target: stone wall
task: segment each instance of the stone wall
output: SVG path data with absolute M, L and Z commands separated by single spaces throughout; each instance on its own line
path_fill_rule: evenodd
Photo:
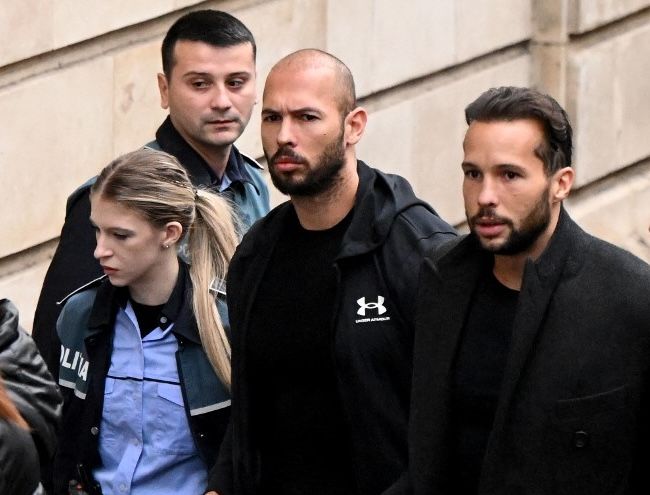
M 650 260 L 650 211 L 650 102 L 650 0 L 287 0 L 194 1 L 190 0 L 85 0 L 26 0 L 6 3 L 0 9 L 0 163 L 2 241 L 0 245 L 0 297 L 12 298 L 22 311 L 22 323 L 29 328 L 40 286 L 62 226 L 66 196 L 115 156 L 148 142 L 165 114 L 159 106 L 155 74 L 160 71 L 159 46 L 166 30 L 177 17 L 193 8 L 215 8 L 230 11 L 246 23 L 258 40 L 258 90 L 276 59 L 298 48 L 317 47 L 330 51 L 348 63 L 354 73 L 362 104 L 371 112 L 367 131 L 359 147 L 359 156 L 378 168 L 408 176 L 417 192 L 450 221 L 461 226 L 464 218 L 460 188 L 461 139 L 465 131 L 463 108 L 486 88 L 497 85 L 532 85 L 550 92 L 567 107 L 575 127 L 577 188 L 567 207 L 585 228 Z M 238 145 L 250 155 L 261 156 L 258 111 Z M 276 203 L 283 199 L 278 193 L 272 193 Z

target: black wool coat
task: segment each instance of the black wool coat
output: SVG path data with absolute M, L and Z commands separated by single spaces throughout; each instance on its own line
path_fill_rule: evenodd
M 478 494 L 599 495 L 650 493 L 650 481 L 647 476 L 650 409 L 648 398 L 650 363 L 650 266 L 627 252 L 583 232 L 562 209 L 557 229 L 543 255 L 535 262 L 527 261 L 515 319 L 511 345 L 495 419 L 482 467 Z M 417 310 L 409 445 L 411 493 L 433 495 L 454 494 L 455 480 L 449 478 L 449 451 L 451 415 L 452 366 L 481 266 L 493 257 L 481 250 L 477 240 L 470 234 L 439 259 L 432 253 L 423 264 Z

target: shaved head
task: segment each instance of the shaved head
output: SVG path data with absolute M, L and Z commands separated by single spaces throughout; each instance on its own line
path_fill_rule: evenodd
M 354 81 L 350 69 L 338 58 L 326 52 L 316 49 L 302 49 L 288 55 L 283 58 L 274 65 L 269 74 L 269 78 L 276 72 L 288 71 L 295 72 L 316 69 L 320 70 L 324 69 L 333 71 L 335 76 L 332 91 L 332 96 L 336 101 L 342 115 L 345 116 L 356 107 L 356 97 Z

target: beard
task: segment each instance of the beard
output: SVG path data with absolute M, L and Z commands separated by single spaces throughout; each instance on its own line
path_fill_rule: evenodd
M 481 208 L 477 214 L 471 217 L 467 216 L 468 224 L 472 232 L 476 235 L 475 226 L 477 220 L 488 218 L 505 224 L 510 227 L 510 234 L 501 245 L 495 246 L 486 245 L 481 238 L 477 235 L 483 249 L 497 255 L 515 255 L 527 251 L 547 228 L 550 222 L 551 216 L 551 210 L 548 199 L 550 194 L 550 188 L 546 188 L 527 216 L 523 220 L 519 228 L 515 228 L 513 221 L 507 218 L 496 215 L 493 208 Z
M 345 162 L 345 146 L 343 142 L 343 129 L 337 137 L 326 145 L 322 152 L 317 158 L 316 164 L 312 164 L 304 157 L 294 151 L 288 146 L 280 147 L 273 156 L 269 157 L 265 150 L 265 154 L 271 178 L 274 185 L 281 193 L 291 196 L 299 196 L 306 197 L 318 195 L 334 189 L 336 185 L 340 180 L 340 172 Z M 301 177 L 294 177 L 292 173 L 284 174 L 276 171 L 275 163 L 280 157 L 289 159 L 306 166 L 306 170 Z

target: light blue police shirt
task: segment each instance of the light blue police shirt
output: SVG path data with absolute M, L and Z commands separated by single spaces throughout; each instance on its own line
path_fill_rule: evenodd
M 136 316 L 129 301 L 124 308 L 118 308 L 110 367 L 105 385 L 104 403 L 99 438 L 99 451 L 103 465 L 92 472 L 101 486 L 104 495 L 154 495 L 171 494 L 178 495 L 203 493 L 207 485 L 207 469 L 194 443 L 189 426 L 180 385 L 175 354 L 178 348 L 177 340 L 172 333 L 173 323 L 162 330 L 159 326 L 142 339 Z

